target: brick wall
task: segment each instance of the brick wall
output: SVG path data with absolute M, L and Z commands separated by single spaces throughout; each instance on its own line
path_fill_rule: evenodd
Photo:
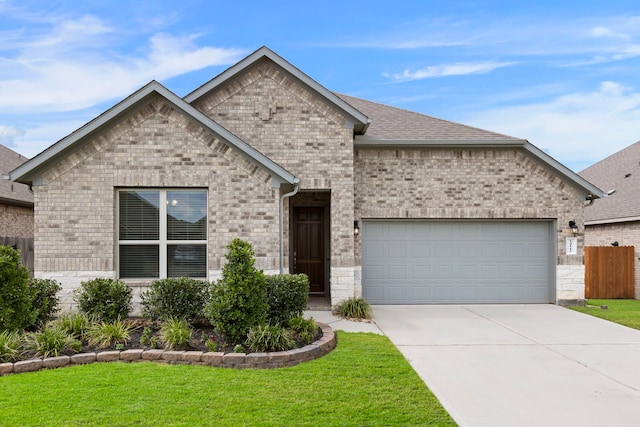
M 585 234 L 585 246 L 610 246 L 612 242 L 617 241 L 620 246 L 634 246 L 634 273 L 635 277 L 634 294 L 634 299 L 640 299 L 640 221 L 627 222 L 586 226 Z
M 575 220 L 583 231 L 583 205 L 577 192 L 544 166 L 523 151 L 512 149 L 482 149 L 464 150 L 442 149 L 404 150 L 360 149 L 355 152 L 355 219 L 374 218 L 461 219 L 543 219 L 556 220 L 559 229 L 557 235 L 557 299 L 584 299 L 583 237 L 579 236 L 578 255 L 566 255 L 566 235 L 561 232 L 571 220 Z M 360 263 L 359 238 L 356 247 L 356 262 Z M 576 277 L 583 277 L 577 284 Z
M 0 235 L 3 237 L 12 237 L 33 238 L 34 228 L 34 210 L 31 208 L 0 203 Z
M 293 174 L 301 178 L 301 191 L 330 191 L 330 246 L 331 292 L 334 303 L 345 295 L 353 295 L 354 244 L 353 239 L 354 186 L 353 169 L 353 130 L 345 124 L 345 118 L 333 107 L 301 85 L 292 77 L 269 61 L 263 61 L 256 64 L 198 101 L 193 105 Z M 285 241 L 288 249 L 289 231 L 285 226 Z M 286 209 L 285 224 L 289 224 L 288 209 Z
M 115 190 L 122 187 L 181 188 L 205 188 L 209 190 L 208 232 L 208 254 L 210 275 L 214 276 L 222 267 L 227 246 L 233 238 L 238 237 L 252 242 L 256 253 L 256 266 L 267 271 L 278 266 L 278 193 L 271 186 L 270 176 L 261 168 L 219 140 L 159 98 L 145 106 L 117 125 L 99 135 L 43 174 L 43 185 L 35 187 L 36 207 L 36 276 L 56 278 L 66 286 L 62 301 L 69 305 L 72 290 L 89 277 L 117 277 Z M 148 286 L 146 282 L 136 283 L 132 286 Z

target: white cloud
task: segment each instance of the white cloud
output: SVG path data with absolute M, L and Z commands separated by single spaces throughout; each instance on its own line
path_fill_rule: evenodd
M 149 45 L 137 49 L 143 53 L 138 57 L 118 53 L 116 45 L 127 41 L 119 39 L 118 31 L 95 17 L 85 16 L 75 20 L 62 21 L 47 32 L 33 37 L 14 40 L 0 47 L 0 114 L 12 114 L 18 112 L 68 111 L 85 108 L 108 100 L 122 98 L 151 80 L 161 80 L 210 66 L 231 64 L 239 60 L 244 50 L 196 46 L 197 35 L 176 36 L 160 33 L 154 35 L 148 40 Z
M 602 83 L 597 90 L 560 96 L 546 102 L 487 110 L 467 117 L 464 122 L 469 124 L 526 139 L 572 169 L 578 171 L 616 152 L 640 139 L 638 124 L 640 120 L 640 92 L 615 82 L 607 81 Z
M 0 125 L 0 144 L 5 145 L 9 145 L 7 144 L 15 139 L 15 138 L 24 134 L 24 131 L 18 129 L 13 126 L 8 126 Z
M 466 63 L 444 64 L 426 67 L 415 71 L 405 70 L 401 73 L 397 73 L 390 76 L 396 81 L 400 82 L 450 76 L 457 76 L 475 74 L 483 74 L 488 73 L 496 69 L 509 66 L 514 64 L 514 62 L 485 62 L 481 63 Z

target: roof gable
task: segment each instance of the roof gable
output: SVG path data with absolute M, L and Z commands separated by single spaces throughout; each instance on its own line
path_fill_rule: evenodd
M 270 60 L 300 83 L 323 98 L 328 103 L 348 117 L 353 127 L 356 134 L 361 134 L 365 132 L 370 120 L 366 115 L 320 84 L 268 48 L 263 46 L 245 58 L 184 97 L 185 101 L 190 104 L 197 103 L 198 100 L 204 97 L 211 91 L 219 87 L 225 83 L 260 61 Z
M 75 150 L 93 135 L 101 131 L 117 120 L 155 96 L 159 95 L 194 120 L 248 157 L 262 166 L 269 172 L 272 178 L 272 185 L 276 187 L 283 183 L 294 184 L 300 180 L 230 132 L 202 113 L 156 81 L 153 81 L 131 95 L 87 124 L 56 143 L 29 161 L 9 173 L 10 180 L 31 184 L 38 184 L 40 173 L 60 158 Z
M 596 200 L 593 204 L 585 208 L 585 221 L 592 224 L 640 220 L 640 177 L 640 140 L 624 149 L 596 163 L 580 172 L 579 175 L 595 184 L 611 195 L 600 200 Z

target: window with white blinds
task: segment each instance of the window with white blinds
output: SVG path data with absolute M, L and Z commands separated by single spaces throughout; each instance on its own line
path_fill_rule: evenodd
M 158 190 L 124 189 L 118 191 L 118 222 L 119 277 L 123 279 L 149 279 L 173 277 L 207 278 L 207 190 Z

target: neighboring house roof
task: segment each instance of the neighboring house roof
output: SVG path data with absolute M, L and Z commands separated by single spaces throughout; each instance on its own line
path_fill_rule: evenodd
M 593 225 L 603 223 L 608 223 L 632 221 L 640 221 L 640 141 L 639 141 L 578 173 L 584 178 L 594 183 L 607 192 L 612 192 L 609 196 L 596 201 L 585 208 L 585 223 Z
M 458 147 L 477 147 L 481 148 L 494 147 L 515 147 L 524 149 L 547 165 L 559 176 L 567 181 L 584 194 L 585 198 L 592 199 L 604 196 L 601 190 L 526 140 L 489 131 L 453 122 L 390 106 L 377 103 L 341 94 L 337 95 L 372 119 L 372 123 L 366 130 L 366 135 L 357 135 L 354 142 L 356 147 Z
M 156 81 L 152 81 L 148 84 L 87 124 L 56 143 L 29 161 L 13 170 L 9 175 L 11 180 L 30 184 L 39 182 L 41 172 L 57 159 L 76 149 L 91 138 L 91 136 L 110 126 L 116 120 L 150 99 L 154 96 L 159 95 L 213 133 L 265 168 L 272 176 L 272 185 L 277 186 L 281 183 L 296 184 L 299 179 L 242 140 L 202 113 Z
M 338 96 L 324 87 L 267 47 L 263 46 L 242 60 L 190 93 L 183 98 L 187 103 L 193 103 L 214 89 L 235 76 L 241 73 L 249 67 L 266 58 L 272 61 L 295 78 L 305 86 L 322 97 L 329 103 L 342 112 L 348 117 L 350 121 L 349 125 L 353 126 L 355 134 L 361 134 L 365 132 L 367 127 L 370 123 L 370 119 L 357 109 L 347 103 Z
M 12 182 L 6 179 L 0 179 L 0 203 L 4 203 L 9 204 L 28 207 L 33 207 L 34 203 L 34 198 L 27 185 Z M 12 150 L 0 144 L 0 175 L 5 175 L 28 160 L 29 159 Z

